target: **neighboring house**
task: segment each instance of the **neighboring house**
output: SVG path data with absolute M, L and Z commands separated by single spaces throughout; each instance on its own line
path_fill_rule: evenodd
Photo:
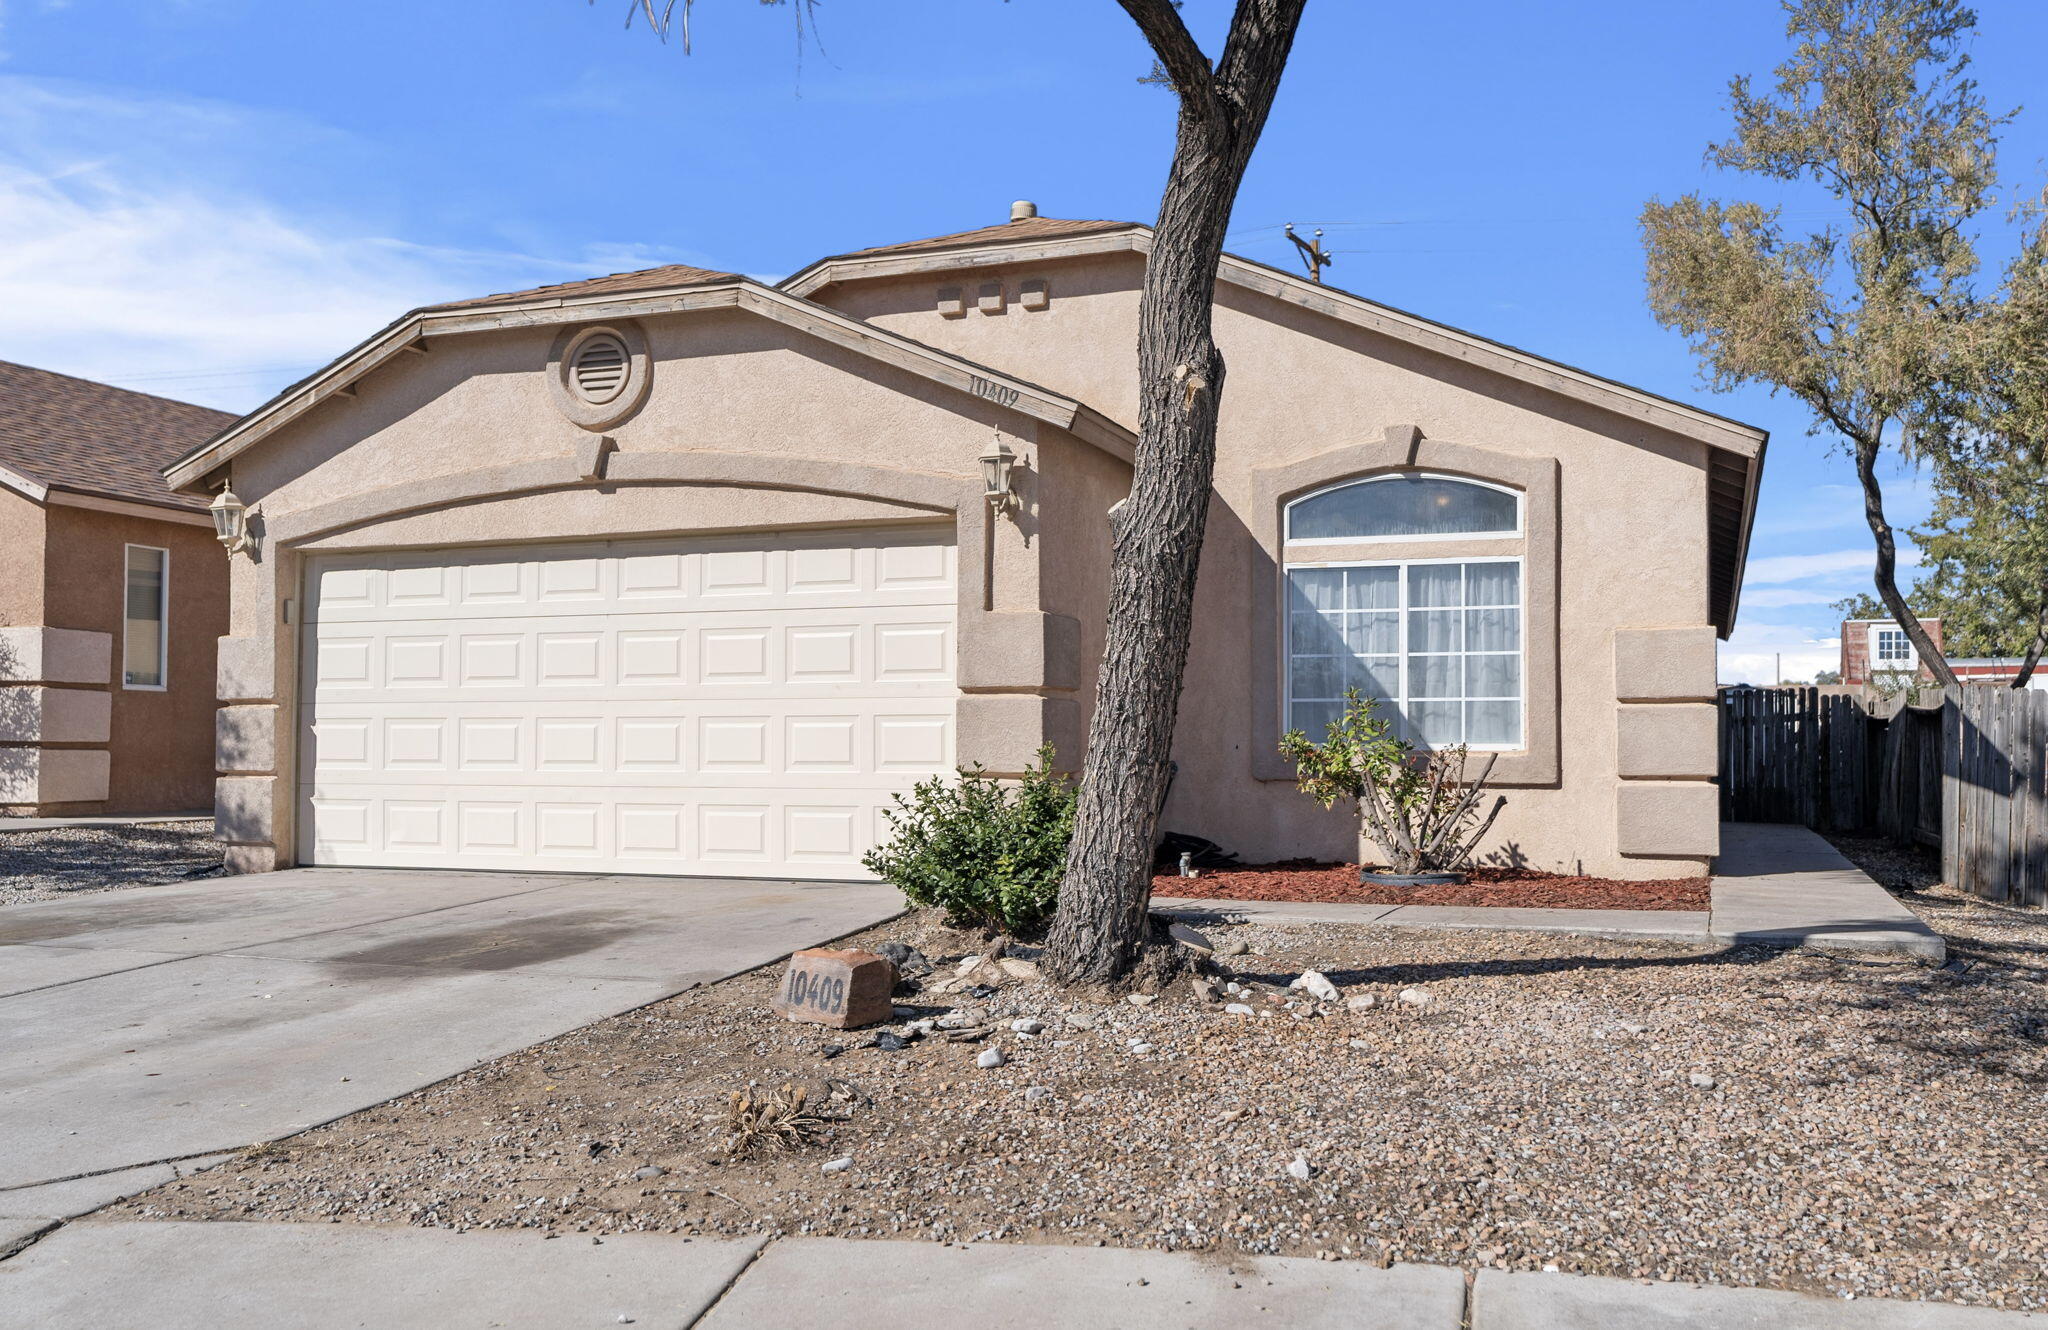
M 2021 657 L 1985 658 L 1950 657 L 1948 663 L 1961 683 L 2010 687 L 2019 674 L 2025 663 Z M 2029 676 L 2026 688 L 2033 690 L 2048 691 L 2048 671 L 2038 667 Z
M 1854 619 L 1843 621 L 1840 634 L 1840 684 L 1858 688 L 1868 685 L 1875 679 L 1881 682 L 1909 678 L 1921 681 L 1932 680 L 1933 674 L 1922 661 L 1907 634 L 1893 619 Z M 1943 645 L 1942 619 L 1928 616 L 1918 621 L 1938 650 Z
M 234 629 L 222 643 L 219 826 L 237 870 L 312 863 L 855 879 L 893 793 L 957 763 L 1016 773 L 1044 742 L 1078 764 L 1103 640 L 1112 526 L 1129 484 L 1137 418 L 1136 321 L 1150 229 L 1134 223 L 1044 220 L 1023 204 L 1010 224 L 823 259 L 774 288 L 731 273 L 672 266 L 415 310 L 175 463 L 169 480 L 196 499 L 227 486 L 249 506 L 255 550 L 233 559 Z M 1542 868 L 1652 878 L 1700 874 L 1717 851 L 1715 639 L 1733 626 L 1765 432 L 1248 261 L 1224 259 L 1215 331 L 1230 368 L 1166 827 L 1215 839 L 1249 860 L 1357 855 L 1353 823 L 1299 795 L 1275 745 L 1290 724 L 1318 730 L 1348 685 L 1384 695 L 1413 737 L 1498 752 L 1493 782 L 1509 799 L 1485 849 Z
M 203 499 L 169 491 L 159 469 L 233 420 L 227 413 L 0 361 L 0 813 L 52 815 L 189 811 L 212 805 L 215 647 L 227 624 L 227 568 Z

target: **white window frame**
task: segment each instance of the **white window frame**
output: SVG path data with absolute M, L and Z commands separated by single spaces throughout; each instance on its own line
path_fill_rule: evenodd
M 122 685 L 124 690 L 164 692 L 168 690 L 168 648 L 170 632 L 170 610 L 171 552 L 168 548 L 132 543 L 123 545 L 122 580 Z M 154 551 L 161 555 L 161 577 L 159 591 L 159 626 L 155 684 L 138 684 L 130 682 L 130 665 L 128 631 L 128 580 L 131 566 L 130 552 L 138 549 Z
M 1511 486 L 1450 473 L 1414 470 L 1401 470 L 1343 480 L 1297 496 L 1287 502 L 1283 517 L 1285 528 L 1284 543 L 1291 546 L 1332 546 L 1507 539 L 1522 538 L 1526 532 L 1525 497 L 1522 491 Z M 1514 528 L 1505 530 L 1427 534 L 1339 537 L 1296 537 L 1293 532 L 1293 517 L 1297 505 L 1339 490 L 1402 479 L 1440 480 L 1491 490 L 1511 496 L 1515 503 Z
M 1293 729 L 1292 690 L 1294 655 L 1292 629 L 1293 604 L 1291 576 L 1294 571 L 1316 569 L 1399 568 L 1399 698 L 1380 699 L 1398 715 L 1405 738 L 1409 681 L 1409 598 L 1407 568 L 1419 566 L 1484 563 L 1514 563 L 1517 567 L 1517 610 L 1519 617 L 1518 677 L 1519 735 L 1516 742 L 1507 744 L 1466 743 L 1471 752 L 1521 752 L 1527 750 L 1530 730 L 1528 669 L 1530 637 L 1528 571 L 1525 555 L 1470 553 L 1456 556 L 1378 560 L 1310 560 L 1285 562 L 1282 571 L 1281 645 L 1283 650 L 1281 730 Z M 1459 702 L 1509 699 L 1475 699 L 1460 697 Z M 1508 653 L 1471 653 L 1460 650 L 1456 655 Z M 1309 544 L 1338 543 L 1315 541 Z
M 1886 672 L 1902 669 L 1917 669 L 1919 664 L 1917 650 L 1904 630 L 1895 623 L 1878 623 L 1870 625 L 1869 650 L 1870 668 L 1872 672 Z M 1886 658 L 1881 651 L 1881 645 L 1887 632 L 1897 633 L 1904 645 L 1906 654 L 1903 658 Z

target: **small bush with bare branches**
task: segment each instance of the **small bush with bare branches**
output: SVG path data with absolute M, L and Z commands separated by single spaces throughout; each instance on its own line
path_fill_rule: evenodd
M 727 1110 L 723 1115 L 712 1115 L 710 1120 L 724 1128 L 723 1152 L 733 1159 L 753 1158 L 765 1153 L 793 1153 L 817 1142 L 829 1120 L 808 1109 L 806 1089 L 786 1083 L 773 1092 L 763 1092 L 752 1086 L 729 1095 Z

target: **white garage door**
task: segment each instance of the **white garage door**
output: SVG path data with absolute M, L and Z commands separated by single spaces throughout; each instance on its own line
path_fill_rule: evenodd
M 322 864 L 865 879 L 859 856 L 879 837 L 889 794 L 954 764 L 954 553 L 948 538 L 896 531 L 325 557 L 309 565 L 301 725 L 301 861 Z

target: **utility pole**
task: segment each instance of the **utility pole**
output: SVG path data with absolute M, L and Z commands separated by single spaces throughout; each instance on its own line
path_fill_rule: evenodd
M 1318 228 L 1313 232 L 1313 239 L 1305 241 L 1295 233 L 1293 224 L 1289 223 L 1284 228 L 1286 236 L 1296 246 L 1313 280 L 1320 284 L 1322 280 L 1322 269 L 1334 263 L 1334 257 L 1324 251 L 1321 245 L 1322 229 Z

